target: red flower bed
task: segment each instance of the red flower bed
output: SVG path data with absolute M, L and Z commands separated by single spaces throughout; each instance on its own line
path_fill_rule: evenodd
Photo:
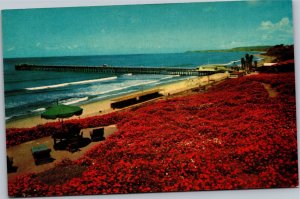
M 118 121 L 118 132 L 88 151 L 81 159 L 69 164 L 76 164 L 88 166 L 81 177 L 72 179 L 60 185 L 50 185 L 42 184 L 35 175 L 27 175 L 9 183 L 9 196 L 44 196 L 96 194 L 149 192 L 232 189 L 295 187 L 298 186 L 298 171 L 295 96 L 294 88 L 295 82 L 293 73 L 284 74 L 266 74 L 254 76 L 247 76 L 237 79 L 232 79 L 222 83 L 203 94 L 199 94 L 162 101 L 130 111 L 123 119 Z M 270 84 L 279 94 L 276 98 L 270 98 L 262 83 Z M 26 181 L 31 183 L 29 188 Z
M 59 122 L 52 122 L 43 125 L 39 125 L 35 127 L 29 128 L 12 128 L 6 129 L 6 146 L 8 147 L 16 145 L 32 140 L 52 135 L 58 132 L 61 128 L 61 123 Z M 105 126 L 117 123 L 119 121 L 122 119 L 122 113 L 115 112 L 113 113 L 101 116 L 90 117 L 81 119 L 76 119 L 68 120 L 65 124 L 65 125 L 72 124 L 80 127 L 81 128 L 88 128 L 100 126 Z
M 295 63 L 294 64 L 294 59 L 288 59 L 290 60 L 283 61 L 276 64 L 275 66 L 281 66 L 290 65 L 294 65 Z

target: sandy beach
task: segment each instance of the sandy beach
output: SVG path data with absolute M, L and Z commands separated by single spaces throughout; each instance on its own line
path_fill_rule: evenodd
M 270 63 L 275 62 L 273 61 L 277 58 L 276 57 L 265 55 L 259 54 L 255 54 L 256 57 L 262 58 L 262 60 L 258 62 L 258 67 L 264 66 L 262 65 L 265 63 Z
M 211 83 L 217 82 L 225 79 L 229 77 L 229 73 L 218 73 L 220 74 L 209 75 L 211 76 L 192 77 L 185 80 L 180 81 L 167 84 L 158 86 L 152 89 L 159 89 L 161 94 L 164 96 L 168 96 L 183 92 L 191 89 L 207 85 Z M 83 114 L 79 117 L 82 118 L 92 116 L 106 114 L 119 109 L 114 110 L 110 107 L 111 101 L 117 98 L 113 98 L 104 100 L 90 103 L 79 106 L 83 109 Z M 6 123 L 6 128 L 21 128 L 32 127 L 37 125 L 55 121 L 56 120 L 50 120 L 42 119 L 39 114 L 38 116 L 33 116 L 20 119 L 13 120 Z M 137 95 L 141 92 L 145 92 L 151 89 L 142 91 L 129 94 L 130 95 Z M 78 116 L 73 117 L 68 119 L 78 118 Z M 126 97 L 127 95 L 121 96 Z

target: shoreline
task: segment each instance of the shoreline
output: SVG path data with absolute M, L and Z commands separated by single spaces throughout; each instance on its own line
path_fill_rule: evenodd
M 219 73 L 208 76 L 192 77 L 187 79 L 165 84 L 157 86 L 153 88 L 145 89 L 145 90 L 132 93 L 112 98 L 89 103 L 80 105 L 81 108 L 83 108 L 83 114 L 79 116 L 74 116 L 65 120 L 77 118 L 84 118 L 98 115 L 102 115 L 110 113 L 121 109 L 117 109 L 113 110 L 110 106 L 112 100 L 122 97 L 138 95 L 142 92 L 150 91 L 154 89 L 160 89 L 163 96 L 169 96 L 189 90 L 203 86 L 207 85 L 211 82 L 217 82 L 225 79 L 229 77 L 229 74 L 225 73 Z M 30 116 L 13 120 L 6 122 L 6 128 L 27 128 L 32 127 L 43 124 L 58 121 L 56 120 L 50 120 L 42 119 L 39 114 L 35 116 Z M 154 100 L 161 99 L 162 98 L 157 98 Z M 125 107 L 125 109 L 129 107 Z
M 262 65 L 265 63 L 273 62 L 276 58 L 277 57 L 270 56 L 268 55 L 257 54 L 253 55 L 256 56 L 262 59 L 258 62 L 258 67 L 264 66 Z

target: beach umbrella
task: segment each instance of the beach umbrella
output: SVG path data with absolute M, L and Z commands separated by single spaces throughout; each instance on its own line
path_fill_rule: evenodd
M 76 115 L 78 116 L 82 114 L 83 110 L 83 109 L 77 106 L 73 106 L 60 104 L 57 103 L 57 104 L 58 105 L 47 108 L 46 111 L 41 114 L 41 117 L 47 119 L 61 119 L 61 131 L 55 132 L 53 132 L 54 145 L 54 149 L 57 143 L 57 139 L 61 139 L 59 140 L 62 141 L 62 138 L 69 139 L 70 133 L 74 133 L 71 135 L 75 136 L 74 131 L 69 129 L 70 128 L 64 128 L 63 121 L 64 118 L 68 118 L 73 116 Z M 75 131 L 79 136 L 80 131 L 79 129 L 79 132 Z M 65 135 L 62 133 L 66 133 Z
M 51 107 L 47 108 L 46 111 L 41 114 L 41 117 L 47 119 L 59 119 L 68 118 L 73 116 L 76 115 L 78 116 L 82 114 L 83 110 L 83 109 L 77 106 L 72 106 L 68 105 L 58 104 L 58 105 Z

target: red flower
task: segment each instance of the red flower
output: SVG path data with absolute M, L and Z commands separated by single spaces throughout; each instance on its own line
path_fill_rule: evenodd
M 89 150 L 82 158 L 76 161 L 66 161 L 62 164 L 77 164 L 87 166 L 81 177 L 73 179 L 60 185 L 45 185 L 38 181 L 35 175 L 20 176 L 16 181 L 9 182 L 9 196 L 43 196 L 147 192 L 233 189 L 294 187 L 298 185 L 298 171 L 296 125 L 294 82 L 294 74 L 290 73 L 281 74 L 265 74 L 245 77 L 225 81 L 207 92 L 184 97 L 175 98 L 143 106 L 136 109 L 121 113 L 113 113 L 108 115 L 69 121 L 74 124 L 79 124 L 84 128 L 117 123 L 119 130 L 105 141 Z M 53 123 L 30 129 L 8 129 L 8 146 L 47 135 L 49 131 L 55 130 L 57 123 Z M 271 98 L 262 83 L 270 84 L 279 94 L 275 98 Z M 19 135 L 21 139 L 14 141 Z

